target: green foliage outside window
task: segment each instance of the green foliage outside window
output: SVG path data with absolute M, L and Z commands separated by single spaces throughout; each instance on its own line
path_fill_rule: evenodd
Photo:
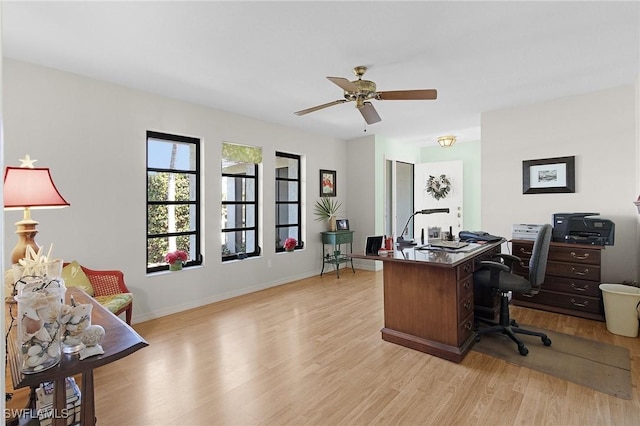
M 164 205 L 149 206 L 148 219 L 148 233 L 153 234 L 188 231 L 190 230 L 190 209 L 188 204 L 179 204 L 174 206 L 175 228 L 171 230 L 167 229 L 170 206 Z M 170 173 L 154 173 L 149 175 L 147 192 L 149 200 L 167 200 Z M 164 257 L 169 250 L 169 237 L 162 238 L 150 238 L 148 241 L 148 262 L 151 264 L 164 263 Z M 190 186 L 189 175 L 185 174 L 175 173 L 175 200 L 190 200 Z M 172 237 L 170 238 L 176 238 L 176 245 L 177 249 L 189 252 L 189 235 Z

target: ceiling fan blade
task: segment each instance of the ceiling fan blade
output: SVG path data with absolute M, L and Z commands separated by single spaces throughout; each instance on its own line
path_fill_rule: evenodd
M 345 78 L 339 77 L 326 77 L 332 82 L 340 87 L 344 90 L 350 92 L 357 92 L 358 88 L 350 81 Z
M 369 102 L 364 102 L 363 106 L 359 109 L 363 117 L 368 124 L 373 124 L 381 121 L 381 119 L 373 105 Z
M 414 90 L 392 91 L 387 91 L 377 92 L 376 98 L 380 100 L 435 100 L 437 97 L 437 90 L 433 89 L 426 89 L 424 90 Z
M 338 100 L 306 109 L 295 112 L 293 113 L 298 116 L 302 115 L 323 109 L 328 107 L 340 104 L 347 102 L 347 100 L 345 99 L 340 99 Z

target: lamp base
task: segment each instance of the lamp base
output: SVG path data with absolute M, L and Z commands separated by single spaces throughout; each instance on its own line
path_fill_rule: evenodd
M 40 249 L 34 239 L 38 232 L 37 229 L 38 222 L 30 219 L 16 222 L 16 229 L 15 233 L 18 235 L 19 239 L 11 254 L 11 260 L 12 264 L 18 263 L 20 259 L 26 258 L 27 247 L 31 246 L 36 253 Z

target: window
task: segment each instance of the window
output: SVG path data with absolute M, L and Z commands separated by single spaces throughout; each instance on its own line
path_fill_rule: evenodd
M 228 143 L 223 143 L 222 152 L 222 199 L 221 226 L 222 260 L 242 259 L 247 257 L 260 255 L 260 248 L 258 238 L 258 167 L 262 160 L 262 152 L 260 148 Z
M 300 178 L 301 174 L 300 165 L 300 156 L 276 151 L 275 189 L 276 188 L 275 204 L 276 212 L 276 252 L 284 251 L 283 244 L 288 237 L 295 238 L 297 242 L 296 249 L 303 248 L 301 225 L 301 187 Z
M 169 251 L 182 250 L 188 253 L 188 259 L 184 266 L 200 265 L 202 261 L 200 246 L 200 178 L 199 172 L 200 162 L 200 139 L 148 131 L 147 136 L 147 273 L 170 269 L 164 257 Z

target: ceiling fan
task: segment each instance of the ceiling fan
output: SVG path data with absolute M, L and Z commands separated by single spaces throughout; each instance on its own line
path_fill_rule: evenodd
M 414 90 L 388 91 L 376 91 L 376 84 L 372 81 L 361 79 L 367 70 L 367 66 L 358 66 L 353 69 L 354 74 L 358 77 L 357 80 L 351 81 L 341 77 L 326 77 L 332 82 L 344 90 L 344 99 L 339 99 L 334 101 L 295 112 L 294 114 L 300 116 L 332 106 L 348 102 L 355 101 L 357 110 L 359 110 L 367 124 L 373 124 L 382 121 L 373 105 L 369 100 L 373 99 L 380 100 L 436 100 L 438 91 L 434 89 Z

